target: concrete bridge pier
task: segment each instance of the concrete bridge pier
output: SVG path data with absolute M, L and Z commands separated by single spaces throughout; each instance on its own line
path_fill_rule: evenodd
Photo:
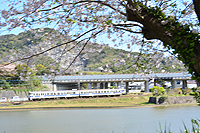
M 97 83 L 93 83 L 93 89 L 97 89 Z
M 125 86 L 126 90 L 126 94 L 130 93 L 129 92 L 129 82 L 126 82 L 126 88 Z
M 105 89 L 106 87 L 106 83 L 104 82 L 102 83 L 100 83 L 100 89 Z
M 97 89 L 100 89 L 100 83 L 97 83 Z
M 53 83 L 53 91 L 57 91 L 57 84 L 55 83 Z
M 108 84 L 107 88 L 110 89 L 111 83 L 109 81 Z
M 91 89 L 92 88 L 92 84 L 91 83 L 87 83 L 88 87 L 88 89 Z
M 80 79 L 78 82 L 78 90 L 79 90 L 83 89 L 81 88 Z
M 182 87 L 184 90 L 187 86 L 187 80 L 182 80 Z
M 149 92 L 149 81 L 145 81 L 145 92 Z
M 105 89 L 108 89 L 108 82 L 105 82 Z
M 176 88 L 176 80 L 173 80 L 171 81 L 172 89 Z
M 117 88 L 121 88 L 122 87 L 122 83 L 121 82 L 117 82 Z
M 103 82 L 103 89 L 105 89 L 105 82 Z

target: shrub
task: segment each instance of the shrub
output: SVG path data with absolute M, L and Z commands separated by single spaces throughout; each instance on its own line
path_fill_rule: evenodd
M 153 86 L 154 87 L 149 90 L 154 93 L 152 94 L 155 96 L 160 96 L 164 94 L 165 90 L 163 87 Z
M 195 92 L 194 95 L 194 97 L 199 105 L 200 105 L 200 92 Z
M 174 88 L 174 93 L 178 94 L 182 94 L 182 92 L 181 88 L 176 88 L 178 87 Z
M 2 88 L 5 89 L 10 89 L 11 85 L 10 87 L 10 83 L 5 80 L 1 80 L 0 83 Z
M 190 92 L 189 96 L 190 95 L 195 95 L 195 92 Z
M 186 88 L 182 90 L 182 93 L 185 95 L 190 94 L 191 91 L 192 93 L 192 90 L 191 89 L 186 87 Z

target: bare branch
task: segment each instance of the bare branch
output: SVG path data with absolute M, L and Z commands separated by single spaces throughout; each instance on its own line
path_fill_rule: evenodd
M 59 5 L 48 9 L 43 9 L 38 11 L 49 11 L 60 7 L 64 5 L 62 4 Z
M 113 26 L 117 26 L 128 27 L 139 26 L 137 27 L 143 28 L 141 25 L 140 23 L 140 25 L 135 23 L 133 24 L 113 24 Z
M 92 37 L 89 37 L 85 44 L 84 44 L 82 48 L 73 60 L 65 70 L 68 70 L 70 67 L 75 61 L 82 52 L 86 46 L 88 42 L 89 42 Z M 95 36 L 103 31 L 105 29 L 103 29 L 93 35 L 94 36 Z
M 75 5 L 80 3 L 88 2 L 90 3 L 93 2 L 93 3 L 98 3 L 110 7 L 112 9 L 122 14 L 122 15 L 126 16 L 126 13 L 123 12 L 118 10 L 117 8 L 114 8 L 113 6 L 110 5 L 111 5 L 105 2 L 99 0 L 99 1 L 93 1 L 93 0 L 84 0 L 84 1 L 79 1 L 79 2 L 73 3 Z M 72 3 L 71 4 L 72 4 Z
M 114 27 L 117 29 L 123 30 L 133 33 L 138 33 L 143 34 L 143 32 L 139 32 L 133 31 L 129 29 L 120 28 L 118 27 Z

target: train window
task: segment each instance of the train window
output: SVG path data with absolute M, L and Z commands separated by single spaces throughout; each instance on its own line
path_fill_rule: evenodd
M 109 93 L 109 91 L 106 92 Z
M 63 93 L 60 94 L 63 95 Z
M 83 92 L 80 93 L 83 94 Z
M 103 92 L 106 93 L 106 91 Z
M 53 93 L 50 94 L 53 95 Z
M 97 91 L 94 92 L 97 93 Z
M 56 95 L 56 93 L 53 94 Z
M 36 96 L 38 96 L 38 93 L 36 93 Z
M 75 92 L 72 93 L 75 94 Z
M 49 95 L 49 93 L 46 94 Z
M 100 92 L 103 93 L 103 91 Z
M 100 93 L 100 91 L 97 92 Z
M 60 93 L 57 93 L 57 95 L 60 95 Z

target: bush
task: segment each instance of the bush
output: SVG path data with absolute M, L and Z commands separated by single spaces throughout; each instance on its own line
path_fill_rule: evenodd
M 191 94 L 189 93 L 193 91 L 192 90 L 186 87 L 186 88 L 182 90 L 182 94 L 186 95 L 189 94 Z
M 200 92 L 195 92 L 194 95 L 194 97 L 199 105 L 200 105 Z
M 10 89 L 11 85 L 10 87 L 10 83 L 5 80 L 1 80 L 0 83 L 2 88 L 5 89 Z
M 164 94 L 165 90 L 163 87 L 153 86 L 154 87 L 149 90 L 154 93 L 152 94 L 155 96 L 160 96 Z
M 190 92 L 189 96 L 190 95 L 195 95 L 195 92 Z
M 181 88 L 176 88 L 178 87 L 174 88 L 174 93 L 178 94 L 182 94 L 182 92 Z

